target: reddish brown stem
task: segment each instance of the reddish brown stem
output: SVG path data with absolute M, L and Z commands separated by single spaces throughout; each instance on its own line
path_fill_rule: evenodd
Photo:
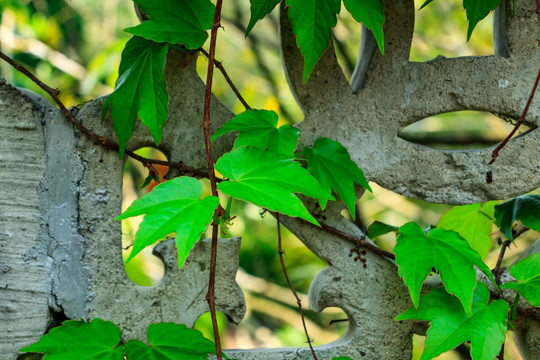
M 502 262 L 504 258 L 506 250 L 510 246 L 511 242 L 510 240 L 507 240 L 503 242 L 503 243 L 500 250 L 496 265 L 493 271 L 495 278 L 497 286 L 501 286 L 501 275 L 502 271 L 501 268 Z

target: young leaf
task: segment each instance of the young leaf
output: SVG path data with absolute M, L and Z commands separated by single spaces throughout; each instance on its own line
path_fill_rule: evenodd
M 385 20 L 384 13 L 384 5 L 381 0 L 364 0 L 360 1 L 356 0 L 343 0 L 345 7 L 357 22 L 362 23 L 369 29 L 371 30 L 378 44 L 381 53 L 385 53 L 384 52 L 383 24 Z
M 211 196 L 201 199 L 203 189 L 201 184 L 196 179 L 188 177 L 180 177 L 157 185 L 150 193 L 137 200 L 122 214 L 116 218 L 118 220 L 140 215 L 146 214 L 137 232 L 132 251 L 127 261 L 131 260 L 138 253 L 146 247 L 172 233 L 176 231 L 176 244 L 178 251 L 178 261 L 181 268 L 195 242 L 199 239 L 201 233 L 205 231 L 219 202 L 217 197 Z
M 491 232 L 493 221 L 490 216 L 493 212 L 493 208 L 496 203 L 494 200 L 483 205 L 479 204 L 475 204 L 459 206 L 455 206 L 449 210 L 442 216 L 437 224 L 437 228 L 441 228 L 454 231 L 460 234 L 469 244 L 469 245 L 481 255 L 482 259 L 486 258 L 492 246 Z
M 522 224 L 536 231 L 540 231 L 540 195 L 525 195 L 514 198 L 496 206 L 495 207 L 495 222 L 501 231 L 508 239 L 513 241 L 512 228 L 514 221 L 521 220 Z
M 467 34 L 467 41 L 469 40 L 473 30 L 477 23 L 488 15 L 490 11 L 495 10 L 499 4 L 501 0 L 463 0 L 463 5 L 466 11 L 467 17 L 469 24 Z
M 324 189 L 329 192 L 332 190 L 336 192 L 349 210 L 353 219 L 355 219 L 355 210 L 356 196 L 354 188 L 354 182 L 371 191 L 372 191 L 363 174 L 362 170 L 352 161 L 347 149 L 339 143 L 323 137 L 319 137 L 313 145 L 313 149 L 305 148 L 303 152 L 308 161 L 308 170 L 321 184 Z M 326 205 L 326 200 L 321 201 L 321 208 L 324 209 Z
M 128 138 L 132 135 L 137 116 L 141 119 L 142 123 L 148 127 L 156 144 L 159 144 L 162 136 L 162 128 L 168 115 L 167 109 L 168 97 L 163 74 L 168 45 L 156 43 L 138 37 L 134 37 L 127 42 L 122 54 L 118 77 L 114 90 L 103 103 L 102 114 L 103 118 L 110 107 L 113 126 L 119 141 L 119 153 L 122 158 Z
M 206 30 L 211 29 L 212 24 L 215 11 L 215 7 L 210 0 L 163 0 L 159 1 L 151 0 L 134 0 L 149 16 L 150 20 L 143 22 L 137 26 L 125 29 L 125 31 L 149 40 L 166 43 L 183 45 L 190 49 L 197 49 L 203 45 L 207 37 Z
M 340 11 L 341 4 L 341 0 L 287 0 L 286 3 L 289 8 L 288 16 L 292 23 L 293 27 L 293 32 L 297 37 L 297 44 L 304 58 L 304 65 L 303 82 L 306 82 L 316 63 L 323 53 L 329 46 L 331 35 L 331 29 L 337 24 L 337 15 Z
M 146 360 L 150 359 L 171 360 L 208 360 L 208 354 L 215 354 L 216 351 L 214 343 L 203 337 L 199 331 L 189 328 L 184 325 L 171 323 L 159 323 L 157 324 L 150 324 L 147 331 L 148 345 L 138 340 L 131 340 L 127 342 L 125 346 L 127 359 L 132 360 Z
M 300 217 L 314 224 L 319 225 L 294 193 L 301 193 L 316 199 L 333 200 L 332 196 L 297 162 L 292 159 L 270 151 L 264 151 L 256 148 L 243 146 L 232 151 L 218 160 L 215 166 L 216 170 L 230 180 L 219 183 L 218 188 L 228 195 L 242 200 L 251 202 L 259 206 L 295 217 Z
M 422 285 L 424 281 L 433 268 L 438 269 L 443 284 L 448 292 L 457 296 L 460 300 L 467 315 L 471 316 L 473 290 L 477 283 L 474 265 L 494 281 L 490 270 L 480 257 L 458 233 L 452 231 L 436 228 L 430 231 L 428 235 L 415 223 L 410 222 L 400 227 L 396 245 L 394 249 L 399 274 L 403 279 L 409 290 L 414 307 L 418 307 L 419 297 Z
M 281 0 L 250 0 L 251 6 L 251 15 L 249 23 L 245 34 L 247 38 L 247 36 L 257 22 L 262 19 L 267 15 L 274 9 L 276 5 L 280 3 Z
M 421 360 L 431 359 L 467 341 L 471 341 L 471 354 L 473 360 L 492 360 L 499 352 L 505 338 L 506 324 L 509 308 L 508 304 L 502 300 L 496 300 L 489 303 L 489 291 L 485 284 L 479 283 L 474 292 L 472 317 L 464 312 L 459 300 L 449 294 L 442 288 L 436 288 L 426 295 L 422 296 L 418 309 L 412 308 L 398 316 L 395 320 L 430 320 L 430 327 L 428 331 L 423 354 Z
M 97 360 L 122 360 L 124 357 L 123 347 L 119 347 L 119 343 L 121 339 L 121 332 L 119 328 L 111 322 L 98 319 L 94 319 L 89 323 L 82 321 L 68 320 L 63 322 L 61 326 L 52 328 L 49 333 L 42 336 L 39 341 L 31 345 L 20 350 L 22 352 L 34 352 L 46 354 L 45 358 L 51 360 L 74 359 Z
M 368 237 L 372 239 L 390 232 L 396 232 L 400 229 L 399 228 L 379 221 L 375 221 L 369 226 L 368 233 Z
M 540 306 L 540 253 L 536 253 L 522 260 L 510 268 L 510 274 L 520 282 L 509 282 L 502 285 L 501 288 L 513 289 L 523 296 L 532 306 Z
M 283 125 L 277 129 L 278 118 L 277 114 L 272 111 L 255 109 L 246 111 L 237 115 L 232 119 L 226 122 L 223 127 L 214 134 L 211 139 L 212 141 L 221 136 L 230 132 L 238 131 L 238 136 L 233 147 L 237 148 L 244 145 L 248 145 L 259 148 L 264 150 L 268 149 L 288 156 L 292 156 L 297 145 L 299 134 L 299 130 L 291 125 Z

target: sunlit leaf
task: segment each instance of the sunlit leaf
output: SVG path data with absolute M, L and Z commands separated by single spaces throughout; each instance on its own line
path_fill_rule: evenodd
M 509 239 L 513 241 L 512 230 L 513 225 L 516 220 L 520 220 L 523 225 L 540 232 L 540 195 L 523 195 L 525 196 L 520 196 L 495 206 L 495 214 L 496 224 L 504 235 Z
M 463 0 L 463 5 L 466 11 L 467 18 L 469 22 L 467 33 L 467 41 L 469 40 L 471 35 L 474 28 L 478 22 L 486 17 L 491 11 L 496 9 L 499 4 L 501 0 Z
M 249 23 L 246 32 L 246 37 L 257 22 L 262 19 L 267 15 L 274 9 L 276 5 L 280 3 L 281 0 L 250 0 L 251 6 L 251 14 Z
M 509 282 L 502 285 L 501 288 L 513 289 L 526 299 L 532 306 L 540 306 L 540 252 L 527 257 L 511 267 L 510 268 L 510 274 L 519 282 Z
M 356 0 L 342 0 L 346 8 L 357 22 L 362 23 L 369 29 L 371 30 L 378 44 L 381 53 L 385 53 L 384 52 L 383 24 L 385 20 L 384 13 L 384 3 L 380 0 L 364 0 L 360 1 Z

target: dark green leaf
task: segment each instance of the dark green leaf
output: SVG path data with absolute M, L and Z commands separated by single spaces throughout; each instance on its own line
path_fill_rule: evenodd
M 132 251 L 127 262 L 146 247 L 172 233 L 176 231 L 176 244 L 178 251 L 178 259 L 179 267 L 182 266 L 191 249 L 211 220 L 214 212 L 219 203 L 219 198 L 212 196 L 201 199 L 203 188 L 198 180 L 188 177 L 180 177 L 160 184 L 154 188 L 152 192 L 135 201 L 125 212 L 116 218 L 117 220 L 140 215 L 146 214 L 137 232 Z
M 212 141 L 221 136 L 230 132 L 238 131 L 238 136 L 235 142 L 235 148 L 245 145 L 248 145 L 265 150 L 268 149 L 285 155 L 292 156 L 297 145 L 299 134 L 299 130 L 291 125 L 283 125 L 277 129 L 278 117 L 275 112 L 266 110 L 249 110 L 237 115 L 232 119 L 226 122 L 223 127 L 214 134 L 211 139 Z
M 357 22 L 362 23 L 369 29 L 371 30 L 378 44 L 381 53 L 385 53 L 384 52 L 383 24 L 385 20 L 384 13 L 384 3 L 380 0 L 364 0 L 360 1 L 356 0 L 343 0 L 345 7 Z
M 211 29 L 215 11 L 215 7 L 210 0 L 135 0 L 136 3 L 147 13 L 151 20 L 145 21 L 139 25 L 126 29 L 127 32 L 158 42 L 163 42 L 183 45 L 190 49 L 197 49 L 203 45 L 207 37 L 206 30 Z
M 259 206 L 295 217 L 299 217 L 318 225 L 318 223 L 307 210 L 298 197 L 293 193 L 301 193 L 316 199 L 334 200 L 329 192 L 325 191 L 317 181 L 297 162 L 292 159 L 270 151 L 264 151 L 257 148 L 243 146 L 224 155 L 217 162 L 214 168 L 231 181 L 222 181 L 217 187 L 228 195 L 242 200 L 251 202 Z
M 421 10 L 422 9 L 431 3 L 433 0 L 426 0 L 421 6 L 419 9 Z
M 469 24 L 467 34 L 467 41 L 469 40 L 473 30 L 477 23 L 488 15 L 490 11 L 495 10 L 499 4 L 501 0 L 463 0 L 463 5 L 466 11 L 467 17 Z
M 369 226 L 368 233 L 368 237 L 372 239 L 390 232 L 396 232 L 400 229 L 398 227 L 387 224 L 382 222 L 376 221 Z
M 449 294 L 442 288 L 433 289 L 429 294 L 422 296 L 418 309 L 411 308 L 397 317 L 396 320 L 405 320 L 409 319 L 430 321 L 430 326 L 425 343 L 425 348 L 421 360 L 431 359 L 467 341 L 471 341 L 471 354 L 473 360 L 493 360 L 498 353 L 505 338 L 506 324 L 509 308 L 508 304 L 502 300 L 496 300 L 489 303 L 490 294 L 485 284 L 479 282 L 474 294 L 472 316 L 470 316 L 464 312 L 459 300 Z
M 507 201 L 499 205 L 495 206 L 495 214 L 496 224 L 504 235 L 509 239 L 513 241 L 512 228 L 514 221 L 521 220 L 522 224 L 536 231 L 540 231 L 540 195 L 524 195 Z
M 352 358 L 343 356 L 339 356 L 341 357 L 335 357 L 331 359 L 333 360 L 353 360 Z
M 121 339 L 121 332 L 119 328 L 111 322 L 106 321 L 99 319 L 94 319 L 89 323 L 82 321 L 69 320 L 64 321 L 62 325 L 51 329 L 49 333 L 42 336 L 39 341 L 31 345 L 20 350 L 22 352 L 34 352 L 46 354 L 45 359 L 50 360 L 69 360 L 73 359 L 90 360 L 122 360 L 124 356 L 123 348 L 118 346 Z
M 341 0 L 287 0 L 286 3 L 289 8 L 289 18 L 293 25 L 293 32 L 297 37 L 297 44 L 304 58 L 304 65 L 303 82 L 306 82 L 316 63 L 324 52 L 329 46 L 331 35 L 331 29 L 337 24 L 337 15 L 340 11 L 341 4 Z
M 274 9 L 276 5 L 280 3 L 281 0 L 250 0 L 251 6 L 251 15 L 249 23 L 245 35 L 247 36 L 257 22 L 262 19 L 267 15 Z
M 372 191 L 363 174 L 362 170 L 352 161 L 347 149 L 340 144 L 327 138 L 320 137 L 314 142 L 313 149 L 305 148 L 303 152 L 308 161 L 308 170 L 321 184 L 324 189 L 329 192 L 331 190 L 335 191 L 346 205 L 350 212 L 353 219 L 355 218 L 355 210 L 356 196 L 354 187 L 354 183 L 358 184 L 370 191 Z M 326 205 L 326 201 L 321 201 L 321 208 L 324 209 Z
M 104 100 L 102 113 L 104 117 L 110 106 L 113 125 L 119 141 L 119 153 L 122 158 L 128 138 L 132 135 L 137 116 L 141 119 L 142 123 L 148 127 L 156 144 L 159 144 L 162 136 L 162 128 L 168 115 L 167 109 L 168 97 L 163 76 L 168 45 L 155 43 L 138 37 L 132 37 L 127 43 L 122 53 L 122 57 L 119 69 L 119 74 L 114 91 Z
M 438 269 L 443 284 L 448 292 L 457 296 L 462 303 L 466 313 L 470 315 L 472 311 L 472 301 L 473 291 L 477 282 L 474 266 L 478 267 L 484 274 L 494 281 L 490 270 L 476 251 L 475 252 L 460 235 L 452 231 L 436 228 L 430 231 L 428 235 L 415 223 L 410 222 L 400 227 L 396 245 L 394 249 L 399 274 L 403 279 L 409 290 L 414 306 L 417 308 L 422 284 L 433 268 Z
M 502 285 L 501 288 L 513 289 L 520 293 L 532 306 L 540 306 L 540 253 L 536 253 L 522 260 L 510 268 L 510 274 L 520 282 L 509 282 Z

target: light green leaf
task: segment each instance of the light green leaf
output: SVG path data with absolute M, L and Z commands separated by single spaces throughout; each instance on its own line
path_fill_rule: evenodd
M 487 276 L 494 281 L 490 270 L 476 251 L 475 252 L 460 235 L 452 231 L 436 228 L 430 231 L 428 235 L 415 223 L 410 222 L 400 227 L 396 245 L 394 249 L 399 274 L 403 279 L 409 290 L 414 307 L 418 307 L 419 297 L 422 285 L 424 281 L 433 268 L 438 269 L 443 284 L 448 292 L 457 296 L 462 303 L 466 313 L 470 316 L 472 311 L 472 302 L 473 290 L 477 283 L 474 265 L 478 268 Z
M 400 229 L 398 227 L 387 224 L 379 221 L 375 221 L 369 226 L 368 233 L 368 237 L 372 239 L 390 232 L 396 232 Z
M 483 205 L 479 204 L 456 206 L 446 212 L 437 223 L 437 227 L 458 232 L 469 244 L 469 245 L 481 255 L 482 259 L 486 258 L 493 244 L 491 235 L 493 221 L 489 214 L 493 212 L 493 208 L 496 203 L 494 200 Z
M 138 37 L 134 37 L 127 42 L 122 54 L 118 78 L 113 92 L 106 99 L 103 104 L 102 115 L 105 116 L 110 106 L 113 125 L 119 141 L 119 155 L 123 156 L 126 144 L 133 132 L 134 126 L 138 115 L 144 125 L 148 127 L 156 144 L 159 144 L 162 136 L 162 128 L 168 115 L 167 109 L 168 97 L 163 74 L 168 45 L 155 43 Z
M 508 304 L 502 300 L 496 300 L 489 303 L 489 291 L 485 284 L 479 282 L 474 294 L 472 315 L 470 316 L 464 312 L 459 300 L 449 294 L 442 288 L 433 289 L 429 294 L 422 296 L 418 309 L 411 308 L 397 317 L 395 320 L 430 320 L 430 325 L 425 343 L 425 348 L 421 360 L 431 359 L 467 341 L 471 341 L 471 355 L 473 360 L 493 360 L 500 350 L 505 338 L 506 324 L 509 308 Z
M 176 231 L 176 244 L 178 251 L 178 258 L 179 268 L 183 265 L 191 249 L 211 220 L 214 212 L 219 203 L 219 198 L 212 196 L 201 199 L 203 188 L 198 180 L 188 177 L 180 177 L 160 184 L 154 188 L 152 192 L 135 201 L 125 212 L 116 218 L 118 220 L 145 214 L 144 219 L 137 232 L 132 251 L 127 262 L 146 247 L 172 233 Z
M 250 0 L 251 6 L 251 15 L 249 23 L 245 35 L 247 36 L 257 22 L 262 19 L 267 15 L 274 9 L 276 5 L 280 3 L 281 0 Z
M 183 45 L 190 49 L 197 49 L 203 45 L 207 37 L 206 30 L 211 29 L 215 11 L 215 7 L 210 0 L 134 0 L 148 15 L 150 19 L 134 27 L 125 29 L 127 32 L 158 42 Z
M 341 0 L 287 0 L 286 3 L 289 8 L 288 16 L 293 25 L 293 32 L 297 37 L 297 44 L 304 58 L 304 65 L 303 82 L 306 82 L 316 63 L 326 49 L 328 49 L 331 38 L 331 29 L 337 24 L 337 15 L 340 11 L 341 4 Z
M 501 288 L 513 289 L 526 299 L 532 306 L 540 306 L 540 252 L 527 257 L 511 267 L 510 268 L 510 274 L 519 282 L 509 282 L 502 285 Z
M 215 354 L 215 346 L 213 342 L 203 337 L 199 331 L 189 328 L 184 325 L 171 323 L 160 323 L 156 324 L 150 324 L 147 333 L 149 346 L 138 340 L 131 340 L 126 343 L 125 347 L 128 360 L 147 360 L 151 359 L 160 360 L 207 360 L 209 354 Z
M 466 11 L 467 17 L 469 24 L 467 34 L 467 41 L 469 40 L 473 30 L 477 23 L 488 15 L 490 11 L 495 10 L 499 4 L 501 0 L 463 0 L 463 5 Z
M 329 192 L 325 191 L 317 181 L 297 162 L 292 159 L 270 151 L 264 151 L 256 148 L 244 146 L 236 149 L 220 158 L 215 165 L 216 170 L 231 181 L 222 181 L 217 187 L 228 195 L 268 209 L 272 211 L 277 211 L 295 217 L 299 217 L 318 225 L 318 223 L 307 210 L 298 197 L 293 193 L 300 193 L 313 198 L 319 199 L 334 200 Z
M 513 241 L 512 232 L 512 227 L 515 220 L 521 220 L 522 224 L 536 231 L 540 231 L 540 195 L 523 195 L 525 196 L 520 196 L 495 206 L 495 222 L 501 231 L 508 239 Z
M 321 184 L 324 189 L 329 192 L 331 190 L 335 191 L 346 205 L 350 212 L 353 219 L 355 219 L 355 210 L 356 196 L 354 188 L 354 183 L 358 184 L 370 191 L 372 191 L 363 174 L 362 170 L 352 161 L 347 149 L 338 142 L 333 141 L 327 138 L 320 137 L 314 142 L 313 149 L 305 148 L 303 152 L 308 161 L 308 170 Z M 324 209 L 326 205 L 326 201 L 321 201 L 321 208 Z
M 46 354 L 45 359 L 50 360 L 69 360 L 73 359 L 88 360 L 122 360 L 124 356 L 123 347 L 119 347 L 119 343 L 121 339 L 121 332 L 119 328 L 111 322 L 98 319 L 94 319 L 89 323 L 82 321 L 68 320 L 63 322 L 61 326 L 52 328 L 49 333 L 42 336 L 39 341 L 31 345 L 20 350 L 22 352 L 34 352 Z
M 211 139 L 212 141 L 221 136 L 230 132 L 238 131 L 238 136 L 235 142 L 234 149 L 244 145 L 248 145 L 259 148 L 264 150 L 268 149 L 282 154 L 292 156 L 297 145 L 299 134 L 299 130 L 291 125 L 283 125 L 277 128 L 278 118 L 277 114 L 272 111 L 255 109 L 246 111 L 237 115 L 232 119 L 226 122 L 223 127 L 214 134 Z
M 384 3 L 380 0 L 364 0 L 360 1 L 356 0 L 343 0 L 345 7 L 357 22 L 362 23 L 369 29 L 371 30 L 378 44 L 381 53 L 384 53 L 383 24 L 385 20 L 384 13 Z

